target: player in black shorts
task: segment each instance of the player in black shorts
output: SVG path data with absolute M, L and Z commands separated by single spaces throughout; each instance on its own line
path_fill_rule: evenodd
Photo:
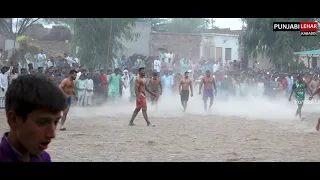
M 189 99 L 189 88 L 191 92 L 191 97 L 193 96 L 193 92 L 192 83 L 191 79 L 189 79 L 189 72 L 185 72 L 184 77 L 180 80 L 179 89 L 179 93 L 181 97 L 181 103 L 184 109 L 184 113 L 185 112 L 187 107 L 187 103 Z

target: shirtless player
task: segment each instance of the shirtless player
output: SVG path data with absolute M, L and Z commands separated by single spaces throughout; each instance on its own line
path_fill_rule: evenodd
M 145 91 L 146 91 L 151 94 L 151 95 L 156 96 L 156 94 L 152 92 L 147 88 L 145 78 L 144 80 L 145 74 L 145 68 L 141 67 L 138 71 L 139 72 L 139 76 L 136 78 L 134 88 L 135 86 L 136 103 L 136 107 L 134 111 L 131 119 L 129 123 L 130 126 L 134 126 L 135 125 L 133 122 L 135 118 L 141 109 L 142 109 L 143 116 L 147 124 L 147 126 L 151 126 L 151 124 L 148 119 L 147 112 L 146 94 Z
M 309 98 L 310 102 L 312 100 L 313 96 L 314 96 L 319 93 L 320 93 L 320 87 L 318 87 L 311 95 Z M 316 130 L 319 131 L 320 129 L 320 118 L 318 118 L 318 121 L 316 126 Z
M 205 76 L 202 78 L 199 89 L 199 93 L 201 96 L 202 85 L 204 85 L 203 95 L 204 107 L 206 111 L 207 109 L 207 101 L 209 97 L 210 99 L 210 104 L 209 108 L 210 110 L 213 103 L 214 91 L 215 93 L 216 96 L 217 92 L 216 83 L 214 77 L 213 78 L 209 70 L 207 70 Z M 214 90 L 213 89 L 214 87 Z
M 179 89 L 179 93 L 181 97 L 181 103 L 184 109 L 184 113 L 186 111 L 188 99 L 189 99 L 189 87 L 191 92 L 191 98 L 193 95 L 193 91 L 192 82 L 190 78 L 189 80 L 189 73 L 188 71 L 184 73 L 184 77 L 180 80 Z
M 158 74 L 157 72 L 153 72 L 153 76 L 150 80 L 148 86 L 153 93 L 157 95 L 155 96 L 151 95 L 151 105 L 155 105 L 157 109 L 157 105 L 159 97 L 162 93 L 162 86 L 160 78 L 159 79 Z
M 319 81 L 317 73 L 316 75 L 314 75 L 311 81 L 308 85 L 309 91 L 312 93 L 317 90 L 319 86 Z
M 72 82 L 76 79 L 77 75 L 77 71 L 75 70 L 71 70 L 69 73 L 69 77 L 62 80 L 61 84 L 59 86 L 65 94 L 68 107 L 64 110 L 63 115 L 61 119 L 60 129 L 61 131 L 65 131 L 66 129 L 67 128 L 63 127 L 66 121 L 67 115 L 69 111 L 71 104 L 71 98 L 72 94 L 75 98 L 77 102 L 78 100 L 78 98 L 75 92 L 74 83 Z

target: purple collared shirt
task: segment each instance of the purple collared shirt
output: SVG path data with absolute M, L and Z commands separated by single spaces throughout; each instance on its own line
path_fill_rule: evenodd
M 12 146 L 8 140 L 7 135 L 8 137 L 8 133 L 5 133 L 1 140 L 0 147 L 0 162 L 23 162 L 23 160 L 21 154 Z M 51 160 L 50 156 L 47 152 L 43 151 L 39 156 L 30 155 L 30 162 L 51 162 Z

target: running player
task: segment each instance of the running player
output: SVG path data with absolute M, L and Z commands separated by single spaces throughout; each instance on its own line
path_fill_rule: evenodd
M 309 95 L 310 93 L 308 91 L 307 85 L 303 80 L 302 76 L 300 75 L 298 75 L 297 80 L 293 85 L 289 98 L 289 101 L 291 101 L 291 97 L 294 92 L 295 94 L 296 102 L 298 105 L 298 107 L 296 113 L 296 117 L 298 114 L 300 118 L 302 121 L 301 112 L 303 105 L 305 97 L 305 93 L 306 91 Z
M 312 94 L 309 98 L 309 100 L 312 100 L 313 96 L 314 96 L 320 92 L 320 87 L 318 87 Z M 316 126 L 316 130 L 319 131 L 320 129 L 320 118 L 318 118 L 318 121 Z
M 64 79 L 59 86 L 62 90 L 66 96 L 67 102 L 68 107 L 63 111 L 63 115 L 61 119 L 60 129 L 58 130 L 63 131 L 67 130 L 66 129 L 64 126 L 64 125 L 66 121 L 67 115 L 69 111 L 71 104 L 71 98 L 72 94 L 75 98 L 77 102 L 78 100 L 78 98 L 75 92 L 74 83 L 72 82 L 76 79 L 77 75 L 77 71 L 75 70 L 70 70 L 69 75 L 69 77 Z

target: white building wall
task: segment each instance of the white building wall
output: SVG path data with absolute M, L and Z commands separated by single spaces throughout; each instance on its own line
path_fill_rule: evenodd
M 215 57 L 215 41 L 214 34 L 202 34 L 202 38 L 200 46 L 200 55 L 199 59 L 203 58 L 202 57 L 206 59 Z M 211 51 L 206 53 L 206 50 Z
M 222 61 L 224 65 L 226 63 L 225 58 L 225 49 L 227 48 L 231 48 L 231 61 L 240 59 L 239 54 L 239 42 L 238 37 L 237 35 L 219 34 L 215 34 L 214 39 L 215 37 L 215 46 L 218 47 L 222 47 Z M 216 57 L 215 57 L 216 59 L 218 58 Z

